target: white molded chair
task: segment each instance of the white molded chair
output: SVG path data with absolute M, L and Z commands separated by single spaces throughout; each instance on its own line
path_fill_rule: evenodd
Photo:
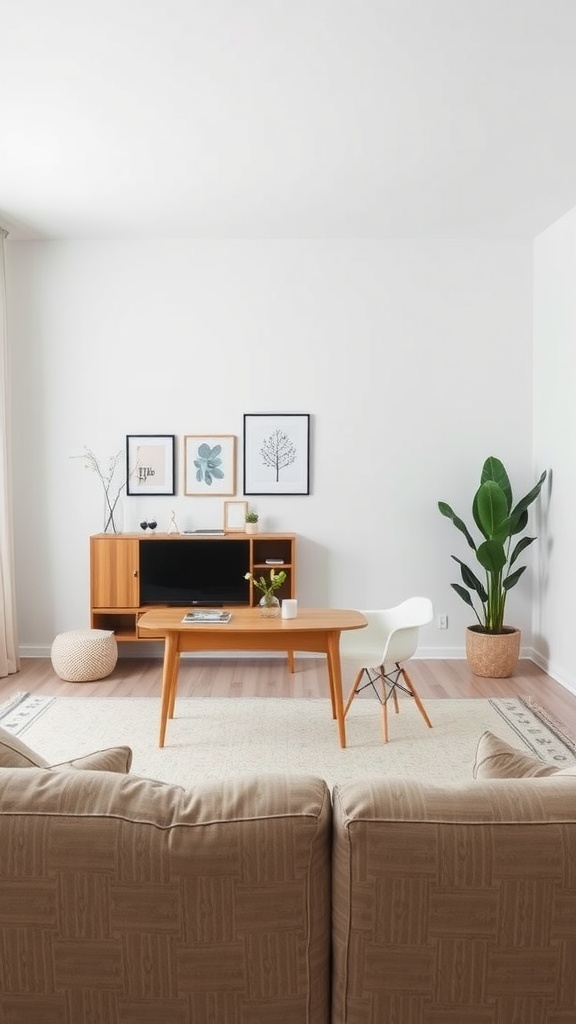
M 412 597 L 391 609 L 362 611 L 369 625 L 359 630 L 342 631 L 340 643 L 340 652 L 343 669 L 353 666 L 357 673 L 352 689 L 348 697 L 344 710 L 345 717 L 356 694 L 367 686 L 372 686 L 382 706 L 382 723 L 384 742 L 388 742 L 388 724 L 387 707 L 389 699 L 393 700 L 395 712 L 399 712 L 398 689 L 413 698 L 427 726 L 431 728 L 432 724 L 404 665 L 414 654 L 418 645 L 419 629 L 433 620 L 433 608 L 431 600 L 424 597 Z M 360 685 L 365 676 L 364 684 Z

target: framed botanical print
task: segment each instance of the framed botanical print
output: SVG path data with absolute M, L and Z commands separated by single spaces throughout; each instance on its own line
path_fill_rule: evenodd
M 185 435 L 184 440 L 184 493 L 190 496 L 233 496 L 236 492 L 235 480 L 236 470 L 236 438 L 232 435 Z
M 126 491 L 127 495 L 175 495 L 175 435 L 126 435 L 126 464 L 127 480 Z
M 296 494 L 309 495 L 309 468 L 310 414 L 244 414 L 244 491 L 246 495 Z

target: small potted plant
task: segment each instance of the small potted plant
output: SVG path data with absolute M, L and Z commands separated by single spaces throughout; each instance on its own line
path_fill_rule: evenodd
M 510 676 L 518 658 L 520 647 L 520 630 L 504 624 L 505 606 L 508 593 L 518 582 L 527 566 L 514 567 L 518 557 L 537 538 L 520 535 L 525 532 L 528 521 L 528 507 L 537 499 L 547 475 L 544 470 L 536 484 L 521 500 L 514 504 L 509 478 L 502 461 L 490 456 L 483 465 L 479 487 L 474 496 L 472 506 L 472 517 L 481 537 L 477 544 L 466 525 L 444 501 L 437 502 L 440 513 L 450 519 L 466 539 L 484 573 L 484 579 L 480 579 L 458 556 L 451 556 L 460 566 L 462 583 L 451 583 L 452 588 L 474 612 L 478 623 L 468 627 L 466 634 L 466 654 L 470 666 L 475 675 L 497 678 Z
M 258 532 L 258 525 L 259 517 L 258 513 L 253 510 L 247 510 L 245 517 L 245 532 L 249 534 L 254 534 Z

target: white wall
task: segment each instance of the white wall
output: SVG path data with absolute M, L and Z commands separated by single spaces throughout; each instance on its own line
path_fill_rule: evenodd
M 422 634 L 422 654 L 463 657 L 463 630 L 472 617 L 448 585 L 459 577 L 449 554 L 467 555 L 455 530 L 437 511 L 437 499 L 447 500 L 467 519 L 484 457 L 497 454 L 507 465 L 518 497 L 533 484 L 532 422 L 531 251 L 530 243 L 309 241 L 165 243 L 8 242 L 9 327 L 12 357 L 17 570 L 21 653 L 46 654 L 55 632 L 88 624 L 88 536 L 102 528 L 102 500 L 95 478 L 71 457 L 87 445 L 104 458 L 123 446 L 126 433 L 221 433 L 238 435 L 238 496 L 242 495 L 242 415 L 246 412 L 310 412 L 312 416 L 312 495 L 251 498 L 266 527 L 299 534 L 298 598 L 305 605 L 381 607 L 418 592 L 431 596 L 437 611 L 450 615 L 447 632 L 430 625 Z M 179 496 L 124 500 L 124 528 L 135 529 L 142 514 L 156 516 L 165 526 L 174 507 L 181 528 L 222 524 L 221 500 Z M 531 645 L 531 579 L 509 596 L 509 620 L 523 629 L 524 648 Z
M 553 466 L 549 504 L 545 504 L 543 511 L 539 601 L 535 605 L 534 640 L 537 661 L 576 692 L 576 650 L 573 644 L 574 635 L 576 540 L 574 517 L 576 496 L 576 209 L 538 236 L 534 245 L 534 450 L 536 463 Z

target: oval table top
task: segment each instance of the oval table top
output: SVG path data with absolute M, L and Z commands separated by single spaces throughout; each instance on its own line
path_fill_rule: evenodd
M 217 609 L 195 607 L 175 607 L 153 608 L 143 613 L 138 620 L 138 628 L 149 630 L 162 634 L 175 631 L 198 632 L 207 630 L 212 632 L 224 630 L 228 633 L 272 633 L 341 631 L 366 627 L 366 620 L 360 611 L 345 609 L 319 608 L 303 608 L 299 606 L 296 618 L 290 619 L 263 616 L 258 606 L 252 608 L 240 607 L 222 607 L 217 610 L 230 612 L 232 618 L 226 623 L 216 623 L 202 622 L 186 623 L 182 621 L 187 612 L 216 610 Z

